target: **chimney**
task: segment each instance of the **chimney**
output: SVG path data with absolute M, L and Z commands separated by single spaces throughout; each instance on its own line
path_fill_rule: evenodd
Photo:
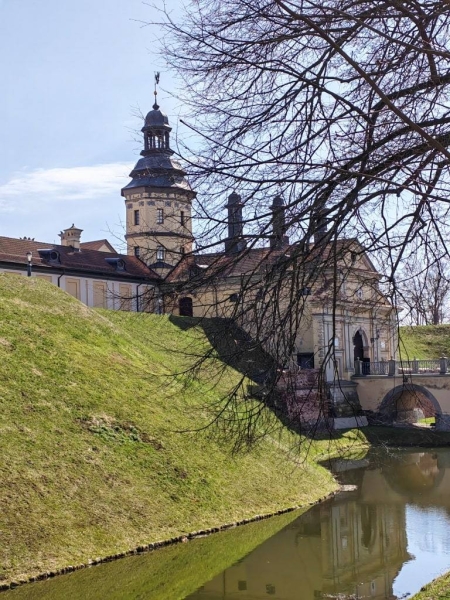
M 282 196 L 276 195 L 270 208 L 272 212 L 272 234 L 270 237 L 270 245 L 271 249 L 277 250 L 285 248 L 289 245 L 289 237 L 285 235 L 286 231 L 286 223 L 284 202 Z
M 319 244 L 326 236 L 327 232 L 327 220 L 325 214 L 325 209 L 320 209 L 312 215 L 312 220 L 314 243 L 315 245 Z
M 243 221 L 242 210 L 243 204 L 241 200 L 241 196 L 234 192 L 228 197 L 228 204 L 226 205 L 228 212 L 228 237 L 225 241 L 225 252 L 233 254 L 241 251 L 245 249 L 246 243 L 243 237 Z
M 71 227 L 61 232 L 59 236 L 61 239 L 61 246 L 72 247 L 74 251 L 80 251 L 80 246 L 81 234 L 83 230 L 76 228 L 73 223 Z

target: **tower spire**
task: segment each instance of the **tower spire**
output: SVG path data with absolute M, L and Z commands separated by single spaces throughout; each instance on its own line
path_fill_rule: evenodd
M 155 101 L 153 107 L 154 110 L 158 110 L 159 108 L 159 106 L 157 102 L 157 85 L 159 85 L 160 76 L 160 72 L 155 72 L 154 78 L 155 80 L 154 87 L 154 91 Z

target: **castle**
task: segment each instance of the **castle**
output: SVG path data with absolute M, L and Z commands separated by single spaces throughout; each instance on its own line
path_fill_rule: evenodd
M 196 317 L 234 317 L 238 305 L 245 307 L 239 312 L 250 332 L 259 310 L 267 310 L 268 298 L 262 273 L 273 272 L 272 282 L 276 282 L 285 256 L 291 256 L 296 249 L 287 236 L 283 198 L 277 195 L 272 201 L 271 233 L 267 247 L 247 247 L 244 230 L 243 201 L 237 193 L 230 193 L 226 207 L 228 215 L 228 235 L 221 252 L 193 253 L 192 202 L 196 196 L 170 146 L 171 129 L 168 119 L 156 102 L 147 115 L 142 129 L 144 144 L 141 156 L 130 175 L 132 181 L 121 190 L 125 202 L 127 255 L 117 253 L 107 240 L 81 242 L 81 230 L 73 225 L 60 233 L 61 243 L 57 245 L 26 239 L 0 237 L 0 271 L 45 278 L 89 306 L 123 310 L 146 311 Z M 302 368 L 311 368 L 325 365 L 327 380 L 349 381 L 355 370 L 355 360 L 362 363 L 387 361 L 395 355 L 397 344 L 395 334 L 396 316 L 392 306 L 379 289 L 379 274 L 357 240 L 340 240 L 340 264 L 330 259 L 325 226 L 318 224 L 307 260 L 297 268 L 303 279 L 294 304 L 301 307 L 301 319 L 296 328 L 295 339 L 288 351 Z M 280 293 L 275 310 L 292 305 L 286 290 Z M 317 261 L 326 266 L 317 271 Z M 327 360 L 331 347 L 333 359 Z M 320 276 L 310 276 L 320 271 Z

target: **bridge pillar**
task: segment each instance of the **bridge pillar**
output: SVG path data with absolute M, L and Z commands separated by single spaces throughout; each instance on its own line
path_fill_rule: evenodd
M 388 376 L 395 376 L 396 372 L 396 361 L 391 358 L 388 362 Z
M 447 357 L 441 357 L 440 360 L 440 374 L 446 374 L 447 372 L 447 361 L 448 361 Z

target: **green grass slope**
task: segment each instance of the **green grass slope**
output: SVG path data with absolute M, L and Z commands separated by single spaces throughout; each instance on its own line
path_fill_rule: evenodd
M 450 573 L 448 573 L 436 579 L 422 588 L 420 592 L 413 596 L 411 600 L 450 600 Z
M 428 326 L 417 326 L 413 327 L 407 326 L 400 327 L 400 348 L 402 357 L 406 359 L 428 359 L 439 358 L 442 356 L 450 356 L 450 325 L 432 325 Z
M 0 279 L 0 433 L 0 528 L 2 539 L 0 550 L 0 580 L 7 581 L 83 562 L 165 538 L 310 501 L 332 490 L 336 486 L 329 473 L 310 460 L 298 468 L 284 450 L 294 442 L 287 430 L 280 438 L 263 440 L 253 453 L 232 457 L 226 442 L 201 433 L 178 433 L 202 427 L 207 422 L 202 405 L 219 400 L 222 390 L 238 375 L 228 367 L 216 387 L 211 387 L 207 370 L 194 381 L 186 375 L 172 375 L 186 368 L 185 353 L 207 347 L 207 339 L 199 328 L 180 329 L 164 317 L 92 310 L 44 281 L 1 274 Z M 313 446 L 312 452 L 326 451 L 326 441 Z

